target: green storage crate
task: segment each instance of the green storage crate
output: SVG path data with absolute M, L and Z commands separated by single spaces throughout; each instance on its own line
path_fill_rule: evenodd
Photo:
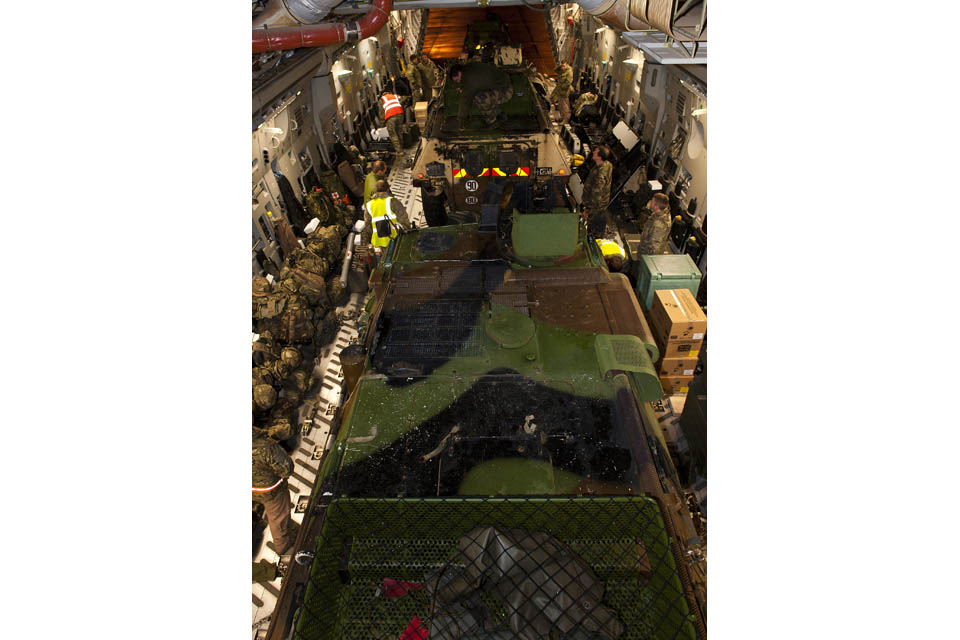
M 686 254 L 678 255 L 642 255 L 640 261 L 640 271 L 637 281 L 637 297 L 644 311 L 649 311 L 653 303 L 654 292 L 658 290 L 681 289 L 686 288 L 696 297 L 700 285 L 701 273 L 690 256 Z

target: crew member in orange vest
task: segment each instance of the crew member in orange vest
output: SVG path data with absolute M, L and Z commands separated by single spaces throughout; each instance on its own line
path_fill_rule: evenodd
M 401 104 L 400 98 L 394 94 L 385 91 L 381 96 L 379 101 L 380 113 L 380 117 L 385 123 L 396 156 L 399 157 L 403 150 L 400 134 L 404 110 Z

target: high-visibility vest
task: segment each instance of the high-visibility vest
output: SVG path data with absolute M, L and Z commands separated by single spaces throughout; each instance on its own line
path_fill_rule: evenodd
M 381 96 L 381 100 L 384 111 L 384 116 L 385 120 L 389 119 L 394 116 L 404 113 L 399 100 L 394 94 L 386 93 Z
M 398 236 L 397 227 L 397 218 L 392 212 L 391 207 L 392 197 L 388 197 L 370 200 L 365 206 L 367 213 L 371 216 L 372 232 L 371 243 L 373 247 L 387 247 L 392 239 Z M 390 225 L 390 235 L 387 237 L 379 237 L 377 230 L 377 223 L 382 220 L 387 220 Z
M 624 250 L 615 242 L 602 239 L 597 239 L 596 242 L 601 251 L 604 258 L 614 255 L 620 256 L 622 258 L 626 257 Z

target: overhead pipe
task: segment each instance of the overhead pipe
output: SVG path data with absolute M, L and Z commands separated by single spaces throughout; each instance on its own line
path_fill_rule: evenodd
M 359 21 L 316 24 L 300 24 L 296 26 L 283 26 L 272 28 L 269 25 L 253 29 L 253 52 L 290 50 L 302 47 L 315 47 L 347 42 L 358 41 L 374 35 L 387 21 L 393 0 L 374 0 L 371 8 Z
M 577 4 L 586 12 L 618 31 L 648 30 L 652 27 L 679 42 L 702 42 L 707 40 L 705 24 L 701 33 L 691 35 L 684 30 L 674 29 L 674 0 L 576 0 Z
M 273 28 L 283 26 L 296 26 L 302 24 L 315 24 L 328 15 L 333 8 L 339 4 L 340 0 L 269 0 L 263 11 L 254 18 L 254 27 L 268 27 Z

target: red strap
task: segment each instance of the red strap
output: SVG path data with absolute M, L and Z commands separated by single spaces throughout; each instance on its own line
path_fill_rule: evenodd
M 414 583 L 396 580 L 388 578 L 383 578 L 381 590 L 385 597 L 390 598 L 399 597 L 404 595 L 411 591 L 425 588 L 423 584 Z
M 400 640 L 425 640 L 428 638 L 429 632 L 421 623 L 418 616 L 414 616 L 400 637 Z

